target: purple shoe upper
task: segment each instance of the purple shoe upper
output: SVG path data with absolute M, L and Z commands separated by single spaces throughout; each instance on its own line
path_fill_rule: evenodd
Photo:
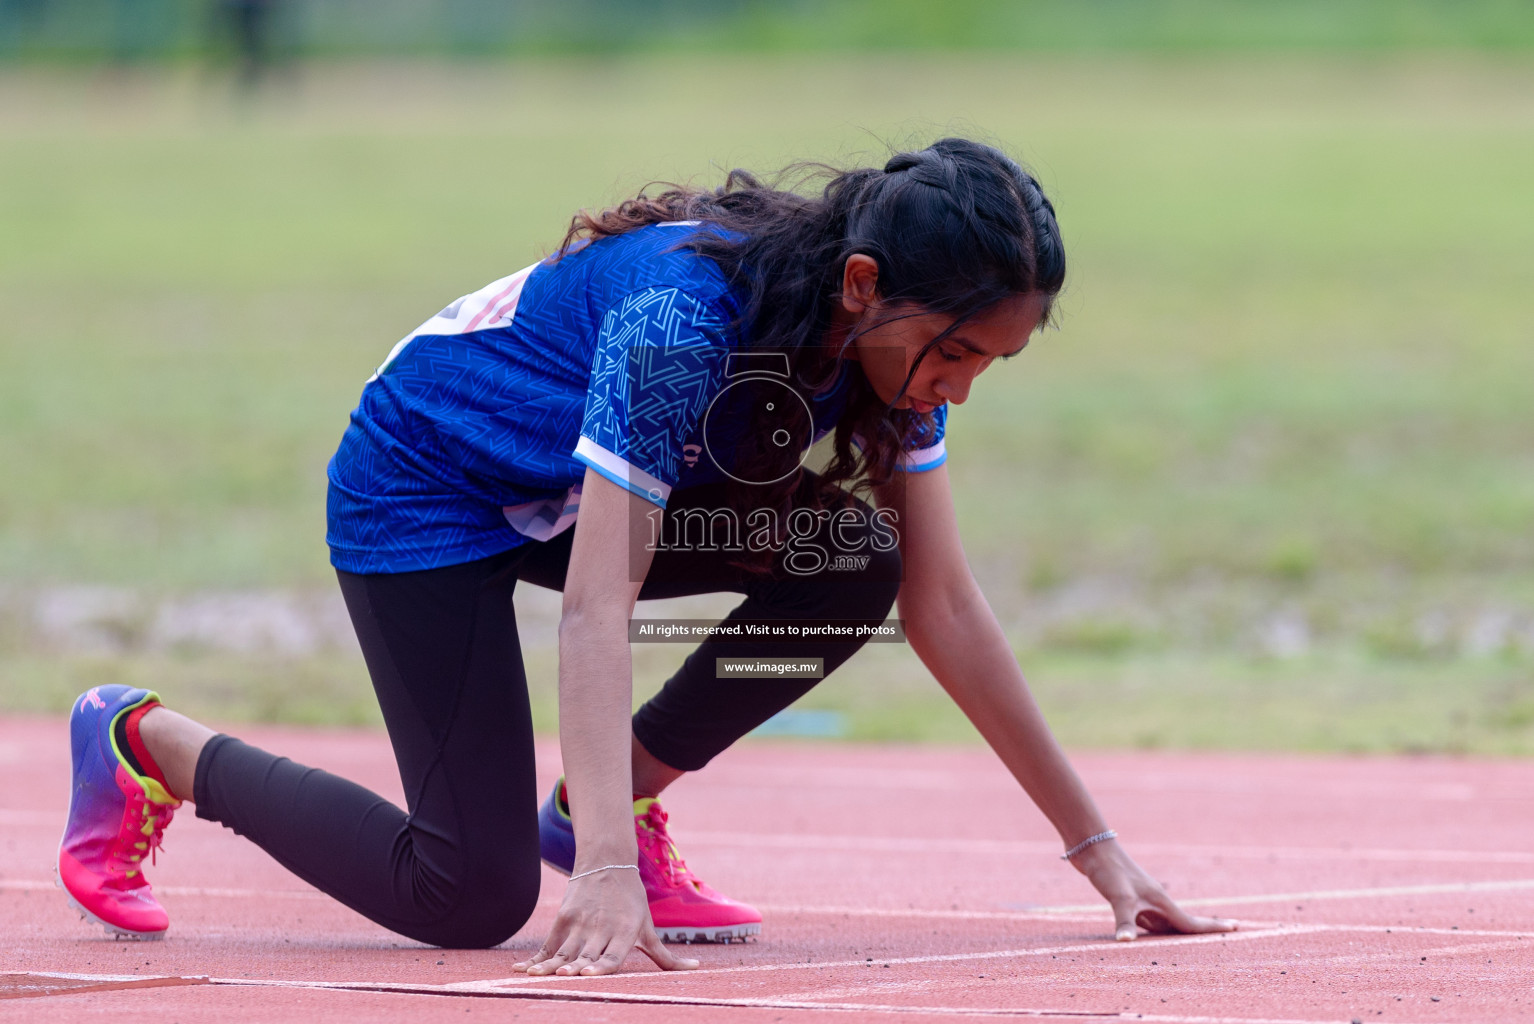
M 562 799 L 564 786 L 561 778 L 540 808 L 538 816 L 540 857 L 549 866 L 566 875 L 572 874 L 576 850 L 572 820 Z
M 118 750 L 112 728 L 121 714 L 159 699 L 148 690 L 115 685 L 92 688 L 75 701 L 70 720 L 73 773 L 69 815 L 59 853 L 59 881 L 79 908 L 115 933 L 155 937 L 166 929 L 169 920 L 151 892 L 142 872 L 142 861 L 158 847 L 162 831 L 179 803 L 158 782 L 134 771 Z

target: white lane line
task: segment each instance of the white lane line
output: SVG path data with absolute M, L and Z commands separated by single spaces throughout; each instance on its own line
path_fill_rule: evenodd
M 1460 955 L 1520 950 L 1534 954 L 1534 944 L 1520 940 L 1524 937 L 1520 936 L 1513 941 L 1485 943 L 1475 943 L 1402 951 L 1310 956 L 1293 962 L 1297 965 L 1338 965 L 1380 961 L 1397 960 L 1416 957 L 1441 959 Z
M 334 900 L 329 896 L 317 890 L 244 889 L 208 887 L 170 886 L 155 886 L 157 894 L 176 896 L 316 900 Z M 56 883 L 50 880 L 0 878 L 0 891 L 49 891 L 58 889 Z
M 831 905 L 757 904 L 758 908 L 768 913 L 788 915 L 813 915 L 894 919 L 985 920 L 1029 922 L 1058 921 L 1094 922 L 1109 919 L 1106 909 L 1100 904 L 1042 907 L 1026 911 L 982 911 L 911 908 L 875 908 Z M 1332 899 L 1356 899 L 1386 896 L 1456 894 L 1534 889 L 1534 880 L 1510 880 L 1502 882 L 1466 883 L 1259 895 L 1187 898 L 1178 901 L 1183 906 L 1215 906 Z M 160 895 L 190 897 L 331 900 L 325 893 L 315 890 L 251 889 L 182 886 L 157 886 Z M 1525 932 L 1328 923 L 1309 923 L 1307 929 L 1322 930 L 1514 937 Z M 58 887 L 52 880 L 0 878 L 0 891 L 52 891 Z M 557 908 L 561 901 L 556 898 L 540 899 L 536 905 L 539 910 Z
M 29 976 L 106 983 L 137 981 L 202 981 L 210 984 L 254 988 L 347 991 L 450 996 L 475 995 L 541 999 L 549 1001 L 682 1005 L 897 1014 L 908 1015 L 1046 1018 L 1153 1021 L 1157 1024 L 1345 1024 L 1341 1018 L 1280 1018 L 1140 1013 L 1132 1011 L 1087 1011 L 1075 1009 L 960 1007 L 805 1001 L 768 997 L 715 998 L 579 991 L 467 992 L 461 986 L 380 982 L 342 982 L 190 976 L 100 975 L 79 973 L 35 971 L 31 972 L 8 972 L 0 976 Z
M 979 838 L 940 838 L 767 834 L 726 831 L 688 831 L 683 838 L 689 845 L 752 848 L 842 850 L 889 853 L 976 854 L 1033 856 L 1057 853 L 1061 844 L 1045 840 L 1002 840 Z M 1167 843 L 1136 841 L 1135 850 L 1146 855 L 1274 861 L 1349 861 L 1402 863 L 1467 863 L 1534 864 L 1534 851 L 1427 849 L 1340 846 L 1312 847 Z M 22 826 L 44 826 L 57 829 L 63 820 L 60 814 L 0 808 L 0 824 Z
M 271 898 L 305 900 L 323 900 L 335 902 L 332 896 L 317 890 L 244 889 L 208 887 L 165 886 L 156 888 L 161 894 L 175 896 L 237 898 Z
M 14 826 L 45 826 L 50 829 L 58 829 L 62 827 L 65 817 L 64 813 L 53 813 L 38 811 L 12 810 L 0 808 L 0 824 Z
M 955 983 L 919 978 L 900 982 L 881 981 L 873 984 L 859 984 L 840 986 L 819 985 L 800 991 L 776 992 L 771 998 L 792 1002 L 813 1000 L 824 1001 L 847 1001 L 872 997 L 888 1000 L 897 996 L 908 997 L 916 993 L 953 988 Z
M 38 977 L 62 980 L 76 980 L 102 984 L 134 981 L 149 978 L 157 980 L 168 980 L 175 976 L 118 975 L 46 971 L 9 971 L 0 973 L 0 977 L 18 978 Z M 194 976 L 191 980 L 198 980 L 199 976 Z
M 1112 916 L 1107 906 L 1097 908 L 1095 912 L 1066 913 L 1051 910 L 1007 912 L 878 908 L 761 904 L 756 907 L 765 913 L 780 915 L 820 915 L 858 918 L 968 920 L 992 921 L 1101 923 L 1111 928 Z M 1480 937 L 1534 937 L 1534 932 L 1507 930 L 1491 930 L 1462 928 L 1307 922 L 1315 930 L 1391 934 L 1413 934 Z M 1248 925 L 1256 927 L 1280 927 L 1280 922 L 1243 921 Z M 1211 899 L 1214 904 L 1223 901 Z
M 1167 1014 L 1120 1012 L 1118 1019 L 1154 1022 L 1158 1024 L 1356 1024 L 1358 1017 L 1345 1017 L 1310 1019 L 1175 1015 Z M 1413 1024 L 1405 1021 L 1391 1024 Z
M 688 845 L 754 848 L 844 850 L 874 852 L 954 855 L 971 854 L 1030 856 L 1056 854 L 1061 846 L 1054 841 L 821 835 L 795 835 L 704 831 L 687 833 L 683 837 Z M 1152 841 L 1135 842 L 1135 851 L 1148 856 L 1242 859 L 1266 861 L 1347 861 L 1401 863 L 1465 863 L 1534 864 L 1534 851 L 1426 849 L 1422 850 L 1374 847 L 1313 847 L 1160 843 Z M 0 808 L 0 825 L 60 828 L 63 816 L 56 813 Z
M 314 889 L 303 890 L 231 888 L 226 887 L 168 886 L 155 885 L 155 892 L 161 895 L 194 897 L 325 900 L 335 902 L 329 895 Z M 0 878 L 0 891 L 49 891 L 58 889 L 56 881 L 24 878 Z M 536 906 L 540 909 L 557 908 L 562 900 L 556 898 L 538 900 Z
M 844 850 L 889 853 L 976 854 L 1029 856 L 1059 853 L 1061 844 L 1051 841 L 825 835 L 764 834 L 741 832 L 687 832 L 681 837 L 686 845 L 789 849 Z M 1264 860 L 1349 861 L 1405 863 L 1489 863 L 1534 864 L 1534 851 L 1420 850 L 1368 847 L 1227 846 L 1223 845 L 1162 843 L 1135 841 L 1134 850 L 1143 855 Z
M 1476 938 L 1481 937 L 1516 939 L 1525 939 L 1534 938 L 1534 932 L 1520 931 L 1469 929 L 1435 927 L 1416 927 L 1369 925 L 1332 924 L 1319 924 L 1314 926 L 1318 931 L 1405 935 L 1428 935 Z
M 822 835 L 796 835 L 706 831 L 685 833 L 684 840 L 689 845 L 729 847 L 949 855 L 1044 856 L 1058 853 L 1060 845 L 1053 841 Z M 1534 851 L 1502 850 L 1405 849 L 1374 847 L 1313 847 L 1160 843 L 1145 840 L 1134 844 L 1136 852 L 1146 856 L 1233 860 L 1357 862 L 1415 864 L 1428 863 L 1534 864 Z M 59 828 L 63 818 L 56 813 L 0 809 L 0 825 Z
M 1219 906 L 1299 901 L 1362 899 L 1397 896 L 1457 894 L 1529 890 L 1534 889 L 1534 879 L 1513 879 L 1500 881 L 1447 883 L 1407 886 L 1377 887 L 1340 890 L 1323 890 L 1307 892 L 1216 897 L 1177 898 L 1181 906 Z M 1031 912 L 1045 914 L 1075 914 L 1101 909 L 1099 904 L 1032 908 Z
M 505 998 L 530 998 L 545 1001 L 776 1009 L 798 1011 L 901 1015 L 907 1017 L 935 1016 L 1122 1021 L 1150 1021 L 1159 1024 L 1349 1024 L 1348 1018 L 1286 1018 L 1140 1013 L 1133 1011 L 1095 1011 L 1061 1008 L 989 1007 L 966 1007 L 792 1000 L 772 997 L 698 997 L 571 990 L 532 990 L 472 993 L 446 986 L 373 983 L 288 982 L 276 980 L 211 978 L 211 984 L 292 989 L 357 991 L 431 995 L 481 995 Z
M 872 790 L 993 793 L 1017 796 L 1017 785 L 992 758 L 978 763 L 947 768 L 905 768 L 838 763 L 833 767 L 783 767 L 758 763 L 740 772 L 722 767 L 711 777 L 716 793 L 733 795 L 761 791 L 780 793 L 785 789 L 866 792 Z M 1304 796 L 1285 767 L 1260 766 L 1258 771 L 1246 771 L 1218 758 L 1209 758 L 1204 766 L 1175 770 L 1097 768 L 1087 762 L 1079 765 L 1091 791 L 1232 796 L 1260 799 L 1267 796 L 1291 799 Z M 1324 795 L 1330 800 L 1351 802 L 1391 800 L 1410 804 L 1483 800 L 1523 800 L 1526 772 L 1520 771 L 1520 779 L 1501 772 L 1500 777 L 1469 782 L 1404 776 L 1402 781 L 1326 778 Z M 1311 783 L 1318 796 L 1322 780 Z
M 730 1008 L 760 1008 L 792 1011 L 843 1012 L 912 1016 L 993 1017 L 1106 1020 L 1147 1019 L 1131 1013 L 1023 1008 L 971 1008 L 940 1006 L 913 1006 L 780 1000 L 768 997 L 697 997 L 604 992 L 523 990 L 516 992 L 474 993 L 502 998 L 531 999 L 541 1001 Z M 430 995 L 471 995 L 433 987 L 386 986 L 379 984 L 344 985 L 321 983 L 288 983 L 249 979 L 212 979 L 212 984 L 309 989 L 336 989 Z M 1321 1024 L 1308 1021 L 1244 1022 L 1240 1024 Z
M 1123 952 L 1172 945 L 1183 946 L 1222 942 L 1245 942 L 1311 933 L 1320 930 L 1313 925 L 1294 925 L 1255 930 L 1203 935 L 1144 938 L 1122 943 L 1109 939 L 1068 945 L 965 953 L 834 961 L 812 961 L 702 969 L 665 975 L 672 978 L 864 967 L 871 963 L 895 966 L 965 962 L 1050 956 L 1082 952 Z M 631 978 L 639 976 L 618 974 L 598 977 L 572 978 L 552 975 L 538 976 L 523 975 L 460 984 L 488 990 L 554 982 L 600 982 L 615 978 Z M 644 977 L 661 977 L 648 971 Z
M 754 903 L 758 910 L 767 913 L 786 915 L 814 915 L 908 919 L 1017 921 L 1024 922 L 1081 920 L 1086 921 L 1111 920 L 1111 912 L 1105 905 L 1092 912 L 1067 913 L 1055 911 L 995 911 L 907 908 L 879 908 L 827 905 L 822 906 Z

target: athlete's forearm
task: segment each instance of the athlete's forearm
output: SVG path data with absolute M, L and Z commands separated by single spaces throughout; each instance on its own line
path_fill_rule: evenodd
M 648 566 L 647 551 L 630 552 L 630 519 L 640 517 L 649 506 L 589 469 L 584 480 L 580 515 L 566 579 L 559 637 L 559 693 L 561 746 L 578 852 L 576 873 L 609 864 L 634 863 L 637 854 L 632 817 L 631 737 L 632 673 L 627 624 Z
M 902 592 L 900 608 L 913 649 L 993 749 L 1069 846 L 1107 828 L 1100 812 L 1055 739 L 1031 693 L 1002 630 L 972 578 L 950 591 L 942 607 L 921 607 L 921 601 Z
M 631 736 L 632 666 L 626 626 L 629 610 L 618 603 L 608 602 L 567 613 L 560 622 L 559 699 L 561 749 L 576 835 L 576 872 L 613 863 L 633 863 L 637 852 L 632 823 Z

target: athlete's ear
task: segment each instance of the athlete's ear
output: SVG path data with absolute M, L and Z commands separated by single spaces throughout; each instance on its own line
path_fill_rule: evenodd
M 874 258 L 865 254 L 855 253 L 846 259 L 841 292 L 841 303 L 846 311 L 855 315 L 861 315 L 877 304 L 878 265 Z

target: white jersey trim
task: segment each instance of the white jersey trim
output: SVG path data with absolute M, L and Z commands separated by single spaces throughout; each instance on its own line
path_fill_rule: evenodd
M 895 468 L 907 472 L 925 472 L 936 468 L 947 460 L 945 438 L 930 447 L 902 453 L 896 463 Z
M 575 458 L 588 466 L 606 479 L 664 509 L 672 487 L 650 474 L 634 466 L 620 456 L 606 449 L 583 434 L 579 439 L 573 454 Z
M 539 264 L 534 264 L 514 274 L 491 283 L 473 293 L 463 296 L 434 316 L 396 344 L 368 381 L 376 380 L 415 338 L 422 336 L 456 335 L 505 325 L 512 320 L 526 281 Z

